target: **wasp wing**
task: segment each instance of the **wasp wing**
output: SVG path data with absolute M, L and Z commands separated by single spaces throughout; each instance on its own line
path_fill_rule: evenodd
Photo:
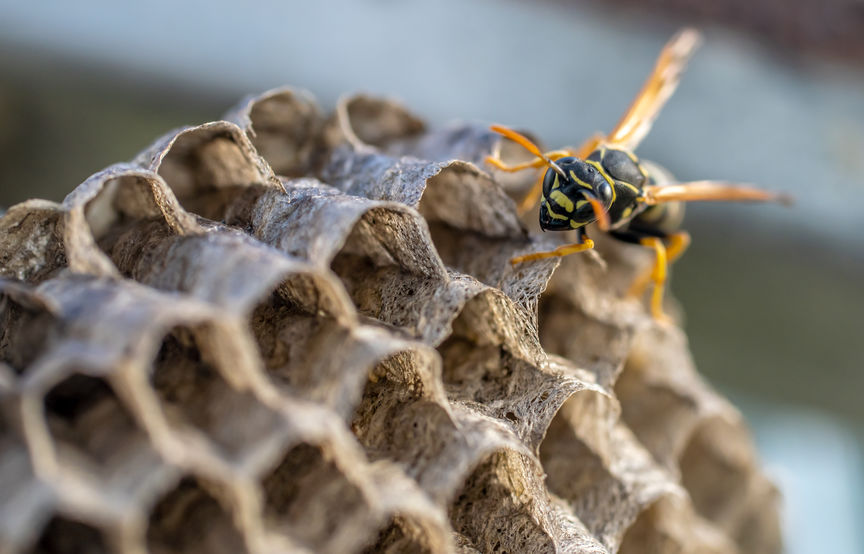
M 646 136 L 662 108 L 674 92 L 689 59 L 701 41 L 701 34 L 694 28 L 685 28 L 672 37 L 662 50 L 653 70 L 625 114 L 611 132 L 606 136 L 595 134 L 577 149 L 575 155 L 581 158 L 586 157 L 600 145 L 604 144 L 625 150 L 634 151 Z
M 675 201 L 721 201 L 744 202 L 777 202 L 789 205 L 794 201 L 791 196 L 761 189 L 752 186 L 718 181 L 692 181 L 694 182 L 679 183 L 664 185 L 647 185 L 643 187 L 645 203 L 649 205 Z

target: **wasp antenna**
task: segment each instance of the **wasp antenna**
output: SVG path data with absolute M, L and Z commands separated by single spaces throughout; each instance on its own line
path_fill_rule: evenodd
M 794 204 L 794 198 L 787 194 L 773 192 L 746 185 L 717 181 L 695 181 L 661 186 L 644 186 L 645 201 L 648 205 L 674 201 L 721 201 L 744 202 L 775 202 L 787 205 Z
M 497 125 L 492 125 L 489 129 L 517 143 L 534 155 L 541 159 L 552 169 L 561 176 L 566 178 L 565 171 L 553 161 L 542 153 L 536 145 L 525 136 L 513 130 L 503 126 Z

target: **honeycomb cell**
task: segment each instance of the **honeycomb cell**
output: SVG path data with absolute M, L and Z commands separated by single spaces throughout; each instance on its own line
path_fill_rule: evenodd
M 750 476 L 746 469 L 748 461 L 732 454 L 720 446 L 736 442 L 735 433 L 729 425 L 719 420 L 713 420 L 705 423 L 696 429 L 680 456 L 681 481 L 688 491 L 698 512 L 707 519 L 729 530 L 733 530 L 737 526 L 741 511 L 746 509 L 746 505 Z
M 171 490 L 162 496 L 150 511 L 146 537 L 147 547 L 153 554 L 173 554 L 206 552 L 217 554 L 230 554 L 248 552 L 243 535 L 236 525 L 229 511 L 223 505 L 220 496 L 226 496 L 219 488 L 190 476 L 184 478 Z
M 0 361 L 8 364 L 16 374 L 22 375 L 57 336 L 56 317 L 43 307 L 31 302 L 27 302 L 10 294 L 3 294 L 0 289 Z
M 410 224 L 410 220 L 405 216 L 382 210 L 373 210 L 365 214 L 348 235 L 342 248 L 330 264 L 333 271 L 339 276 L 360 313 L 392 324 L 410 329 L 417 329 L 417 305 L 431 302 L 447 277 L 436 271 L 441 264 L 438 260 L 423 259 L 407 246 L 422 238 L 418 229 Z M 413 308 L 403 301 L 411 297 Z M 414 333 L 419 335 L 419 329 Z
M 403 517 L 394 516 L 388 524 L 381 529 L 373 543 L 363 550 L 363 554 L 399 554 L 404 553 L 431 554 L 441 551 L 435 549 L 431 544 L 426 530 L 416 523 Z
M 177 425 L 190 425 L 204 434 L 228 458 L 236 461 L 247 455 L 252 455 L 256 444 L 269 440 L 269 436 L 282 426 L 282 417 L 264 405 L 248 390 L 237 390 L 228 383 L 216 367 L 216 361 L 208 349 L 201 347 L 201 339 L 207 334 L 204 328 L 193 328 L 178 326 L 165 336 L 155 360 L 150 380 L 163 406 L 170 423 Z
M 226 119 L 237 123 L 244 128 L 256 149 L 278 175 L 289 176 L 301 176 L 309 173 L 318 159 L 319 137 L 323 123 L 323 117 L 313 98 L 307 93 L 286 87 L 272 90 L 259 95 L 248 97 L 226 115 Z
M 44 397 L 43 403 L 47 425 L 52 438 L 56 442 L 60 464 L 68 468 L 75 467 L 88 471 L 92 477 L 102 479 L 109 483 L 124 486 L 131 494 L 159 464 L 159 460 L 148 439 L 109 385 L 105 380 L 80 373 L 74 373 L 48 390 Z
M 265 524 L 273 531 L 285 533 L 302 545 L 319 552 L 348 552 L 363 544 L 377 525 L 377 521 L 361 489 L 346 477 L 344 468 L 339 468 L 329 447 L 303 443 L 290 449 L 280 461 L 261 481 L 265 504 L 264 512 Z M 340 514 L 338 518 L 332 516 L 336 513 Z
M 112 551 L 106 543 L 101 531 L 96 528 L 86 524 L 59 516 L 54 516 L 45 527 L 37 542 L 30 552 L 34 554 L 106 554 Z
M 534 501 L 524 496 L 525 484 L 521 476 L 525 470 L 523 462 L 517 456 L 503 453 L 494 454 L 476 468 L 466 480 L 449 509 L 451 523 L 456 531 L 469 539 L 473 547 L 483 552 L 554 552 L 556 548 L 554 539 L 538 524 Z
M 272 185 L 273 172 L 259 160 L 246 136 L 236 126 L 226 122 L 216 122 L 198 127 L 186 129 L 167 135 L 136 160 L 141 165 L 158 173 L 173 191 L 182 206 L 190 212 L 218 221 L 231 203 L 244 193 L 247 187 Z M 158 152 L 156 157 L 150 152 Z
M 403 351 L 380 362 L 372 371 L 364 389 L 361 402 L 354 414 L 351 427 L 371 459 L 386 459 L 399 462 L 410 475 L 427 460 L 435 458 L 443 453 L 455 429 L 455 424 L 450 417 L 443 396 L 429 390 L 430 383 L 424 384 L 421 376 L 417 375 L 417 368 L 422 366 L 418 361 L 418 355 Z

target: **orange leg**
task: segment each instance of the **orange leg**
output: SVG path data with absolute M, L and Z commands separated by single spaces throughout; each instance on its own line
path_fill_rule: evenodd
M 667 259 L 670 264 L 679 259 L 687 249 L 691 243 L 691 237 L 685 230 L 671 234 L 666 237 L 669 242 L 667 249 Z
M 645 274 L 635 281 L 631 289 L 630 294 L 639 296 L 643 293 L 649 282 L 653 282 L 654 286 L 651 297 L 651 311 L 654 318 L 660 321 L 665 321 L 669 319 L 663 312 L 662 306 L 664 287 L 667 276 L 668 259 L 667 250 L 661 238 L 654 237 L 645 237 L 640 240 L 641 245 L 654 249 L 655 253 L 655 262 L 650 272 Z
M 583 242 L 563 245 L 551 251 L 542 252 L 538 252 L 521 256 L 515 257 L 510 260 L 511 264 L 515 265 L 524 262 L 553 257 L 561 257 L 591 249 L 594 247 L 594 241 L 584 236 Z
M 666 257 L 669 265 L 681 257 L 691 243 L 690 235 L 686 232 L 682 231 L 668 235 L 666 239 L 670 242 L 666 248 Z M 642 273 L 635 279 L 627 294 L 632 297 L 641 297 L 651 282 L 654 271 L 654 267 Z

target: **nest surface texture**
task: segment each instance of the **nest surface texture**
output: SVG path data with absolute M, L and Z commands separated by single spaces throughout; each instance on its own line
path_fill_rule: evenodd
M 652 261 L 649 251 L 600 239 L 598 254 L 510 266 L 510 257 L 555 245 L 556 237 L 529 231 L 502 184 L 514 184 L 483 169 L 484 156 L 510 148 L 482 126 L 462 124 L 433 129 L 395 102 L 364 96 L 344 98 L 331 115 L 323 113 L 309 94 L 283 87 L 243 100 L 224 120 L 170 132 L 130 162 L 107 167 L 76 187 L 61 204 L 36 199 L 11 207 L 0 220 L 0 552 L 391 552 L 714 552 L 779 552 L 776 488 L 762 474 L 741 415 L 698 376 L 681 329 L 653 321 L 641 302 L 625 295 L 629 285 Z

